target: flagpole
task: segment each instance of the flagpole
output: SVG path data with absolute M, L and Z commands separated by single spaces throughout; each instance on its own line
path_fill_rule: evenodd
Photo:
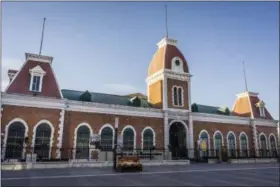
M 247 93 L 248 91 L 248 89 L 246 75 L 245 64 L 243 60 L 242 64 L 243 62 L 243 71 L 244 75 L 245 87 Z
M 40 48 L 39 55 L 41 55 L 43 43 L 44 35 L 44 31 L 46 18 L 43 18 L 43 26 L 41 38 Z
M 167 39 L 168 37 L 168 23 L 167 20 L 168 22 L 167 17 L 167 5 L 165 5 L 165 23 L 166 35 Z

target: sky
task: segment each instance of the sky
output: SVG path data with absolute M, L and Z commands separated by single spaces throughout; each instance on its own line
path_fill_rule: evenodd
M 164 5 L 168 5 L 168 30 L 170 38 L 178 40 L 178 47 L 184 55 L 187 61 L 192 75 L 191 92 L 192 103 L 216 106 L 226 106 L 232 108 L 237 94 L 245 91 L 242 61 L 245 62 L 247 80 L 249 91 L 257 92 L 274 118 L 279 119 L 279 15 L 278 2 L 4 2 L 2 8 L 2 91 L 8 85 L 7 69 L 19 69 L 25 59 L 24 52 L 39 53 L 43 17 L 46 17 L 45 33 L 42 54 L 54 57 L 53 67 L 61 89 L 69 89 L 117 94 L 126 94 L 138 92 L 146 94 L 146 81 L 149 64 L 157 48 L 156 44 L 165 36 L 165 10 Z

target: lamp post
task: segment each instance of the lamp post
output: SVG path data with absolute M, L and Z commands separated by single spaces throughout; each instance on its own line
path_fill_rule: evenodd
M 116 171 L 117 165 L 117 144 L 118 140 L 117 142 L 118 138 L 118 127 L 119 119 L 117 116 L 115 119 L 115 125 L 114 140 L 114 145 L 113 154 L 114 152 L 113 160 L 114 158 L 113 163 L 113 170 Z

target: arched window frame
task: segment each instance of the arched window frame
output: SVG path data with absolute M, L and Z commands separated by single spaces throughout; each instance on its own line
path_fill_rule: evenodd
M 241 147 L 242 143 L 241 138 L 243 134 L 246 139 L 246 144 L 247 152 L 247 156 L 249 156 L 249 140 L 247 135 L 243 130 L 239 135 L 239 143 L 240 151 L 240 155 L 243 155 L 242 146 Z
M 93 133 L 93 131 L 91 127 L 88 123 L 81 123 L 75 128 L 74 135 L 73 148 L 74 148 L 72 152 L 72 156 L 74 160 L 76 157 L 76 147 L 77 145 L 76 146 L 77 138 L 77 132 L 80 127 L 85 126 L 89 128 L 90 132 L 90 137 L 92 137 Z
M 133 126 L 129 125 L 125 126 L 122 130 L 121 134 L 123 139 L 123 143 L 124 141 L 124 136 L 123 136 L 126 129 L 132 129 L 132 130 L 134 134 L 133 142 L 134 140 L 133 144 L 133 148 L 135 151 L 136 147 L 136 138 L 137 134 L 136 131 Z
M 45 124 L 49 125 L 49 126 L 51 130 L 49 146 L 49 158 L 51 158 L 52 147 L 53 145 L 54 131 L 54 127 L 50 121 L 46 120 L 43 120 L 39 121 L 34 127 L 33 129 L 32 144 L 33 153 L 35 149 L 34 150 L 35 146 L 36 134 L 37 129 L 41 124 Z
M 231 155 L 232 151 L 230 148 L 230 145 L 229 138 L 232 133 L 234 140 L 234 153 L 237 154 L 237 142 L 235 133 L 233 131 L 229 131 L 227 135 L 227 142 L 228 154 Z
M 18 122 L 22 123 L 25 127 L 25 137 L 28 137 L 29 128 L 27 124 L 23 119 L 19 118 L 16 118 L 12 120 L 6 125 L 5 129 L 4 144 L 3 142 L 2 156 L 3 160 L 5 158 L 6 150 L 7 143 L 8 133 L 9 128 L 13 123 Z M 26 150 L 26 143 L 24 142 L 23 146 L 22 155 L 22 160 L 25 156 Z
M 173 106 L 180 107 L 184 107 L 184 91 L 183 87 L 175 85 L 172 88 L 172 102 Z
M 100 127 L 99 134 L 102 142 L 102 135 L 101 137 L 102 131 L 106 128 L 110 128 L 112 131 L 112 150 L 114 148 L 114 144 L 115 134 L 115 130 L 111 124 L 104 124 L 101 128 Z M 101 147 L 102 145 L 100 141 Z
M 149 127 L 146 127 L 142 130 L 141 135 L 141 147 L 142 151 L 144 148 L 144 134 L 146 130 L 151 130 L 153 134 L 153 146 L 156 146 L 156 134 L 154 130 L 152 129 L 154 128 L 152 128 L 148 126 Z

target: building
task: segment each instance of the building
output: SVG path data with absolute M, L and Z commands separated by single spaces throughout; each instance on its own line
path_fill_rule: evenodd
M 191 77 L 187 61 L 177 46 L 177 41 L 166 37 L 157 44 L 158 48 L 152 59 L 148 69 L 147 86 L 147 96 L 138 93 L 125 96 L 96 93 L 92 92 L 61 89 L 59 85 L 52 67 L 53 57 L 27 53 L 25 63 L 17 70 L 9 70 L 10 83 L 2 96 L 1 128 L 3 135 L 3 141 L 2 158 L 23 158 L 27 150 L 31 150 L 43 158 L 69 158 L 69 151 L 75 159 L 79 153 L 79 158 L 87 158 L 89 153 L 83 149 L 89 147 L 90 137 L 94 134 L 100 134 L 102 149 L 111 149 L 113 145 L 115 123 L 118 123 L 119 132 L 122 136 L 124 149 L 148 149 L 152 147 L 161 148 L 177 148 L 186 147 L 190 150 L 199 147 L 201 142 L 206 142 L 206 149 L 218 149 L 223 145 L 229 150 L 240 150 L 240 154 L 249 154 L 249 150 L 274 150 L 277 146 L 277 121 L 273 119 L 265 105 L 257 93 L 249 92 L 244 92 L 237 95 L 233 109 L 209 106 L 194 103 L 191 99 Z

